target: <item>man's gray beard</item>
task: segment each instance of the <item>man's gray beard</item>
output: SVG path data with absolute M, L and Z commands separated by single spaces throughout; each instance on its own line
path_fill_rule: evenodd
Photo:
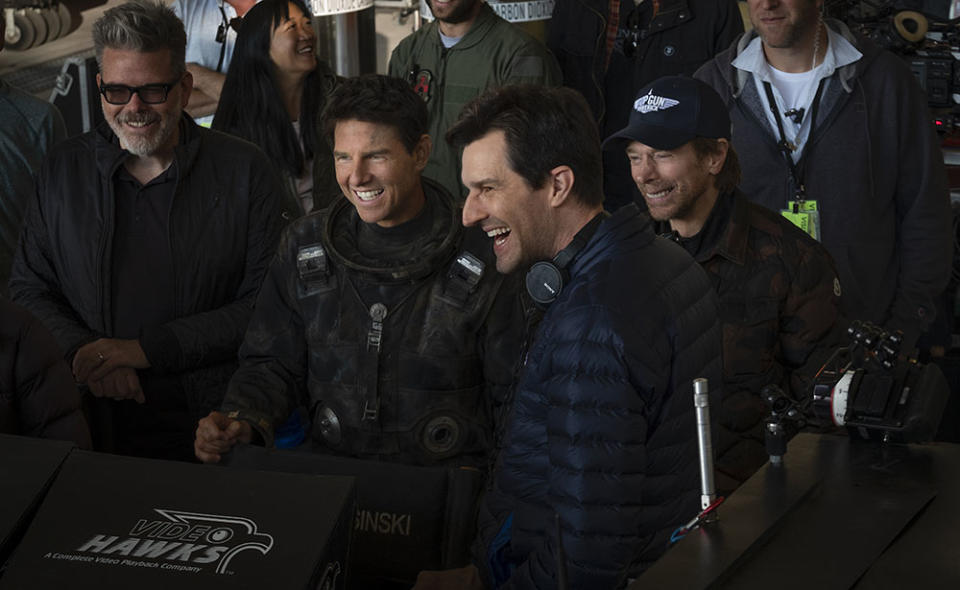
M 123 125 L 112 118 L 107 118 L 108 124 L 119 139 L 122 147 L 132 154 L 139 157 L 150 157 L 166 144 L 179 122 L 181 115 L 181 110 L 166 116 L 160 115 L 160 127 L 152 135 L 144 137 L 138 136 L 128 137 Z

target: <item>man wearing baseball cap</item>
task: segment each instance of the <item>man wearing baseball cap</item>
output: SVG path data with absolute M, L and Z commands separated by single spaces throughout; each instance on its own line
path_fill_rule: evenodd
M 841 290 L 832 259 L 822 246 L 783 217 L 749 201 L 737 187 L 740 180 L 740 165 L 730 142 L 731 126 L 727 108 L 712 87 L 692 78 L 673 76 L 658 79 L 638 93 L 626 127 L 609 138 L 604 146 L 619 145 L 625 149 L 633 177 L 654 219 L 669 226 L 670 236 L 701 264 L 719 293 L 723 328 L 724 398 L 720 412 L 717 487 L 720 492 L 730 492 L 766 462 L 762 427 L 769 410 L 759 392 L 772 383 L 797 400 L 810 395 L 811 379 L 842 334 L 838 326 Z

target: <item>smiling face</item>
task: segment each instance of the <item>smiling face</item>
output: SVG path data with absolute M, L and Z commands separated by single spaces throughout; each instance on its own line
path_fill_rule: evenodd
M 510 168 L 507 157 L 507 144 L 503 131 L 495 130 L 466 146 L 463 151 L 462 181 L 469 190 L 463 209 L 463 222 L 465 226 L 477 225 L 492 238 L 497 270 L 505 274 L 526 268 L 538 260 L 547 260 L 555 255 L 556 232 L 553 211 L 549 204 L 549 183 L 540 189 L 533 189 L 525 179 Z
M 630 163 L 632 175 L 647 205 L 650 215 L 658 221 L 670 221 L 676 230 L 678 224 L 692 224 L 695 231 L 691 233 L 679 232 L 686 237 L 695 234 L 703 224 L 713 207 L 718 191 L 715 185 L 715 175 L 722 169 L 723 159 L 716 157 L 699 157 L 691 141 L 674 150 L 659 150 L 638 142 L 631 142 L 626 150 Z
M 823 0 L 748 0 L 749 16 L 752 23 L 766 46 L 780 49 L 793 48 L 812 41 L 816 32 L 819 7 Z
M 175 82 L 168 94 L 165 102 L 158 104 L 145 104 L 138 94 L 133 94 L 128 103 L 121 105 L 110 104 L 101 95 L 101 104 L 105 119 L 119 139 L 121 147 L 141 158 L 172 150 L 177 143 L 179 122 L 182 110 L 186 105 L 192 88 L 192 77 L 187 72 L 178 79 L 171 62 L 171 55 L 168 49 L 152 52 L 115 49 L 107 47 L 103 51 L 101 72 L 97 77 L 98 85 L 123 85 L 134 87 L 152 84 L 164 84 Z
M 297 76 L 304 76 L 314 70 L 318 64 L 315 53 L 315 33 L 309 16 L 304 14 L 294 3 L 288 3 L 288 18 L 277 23 L 271 33 L 269 53 L 271 59 L 278 71 L 286 75 Z
M 422 136 L 412 152 L 408 152 L 395 129 L 389 125 L 349 119 L 337 122 L 334 131 L 334 156 L 337 180 L 343 193 L 355 207 L 364 222 L 377 224 L 383 227 L 392 227 L 413 219 L 421 210 L 425 202 L 420 177 L 429 156 L 431 144 L 429 136 Z

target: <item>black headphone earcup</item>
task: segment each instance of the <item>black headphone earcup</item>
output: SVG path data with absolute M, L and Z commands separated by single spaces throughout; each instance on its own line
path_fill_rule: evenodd
M 540 261 L 533 264 L 526 275 L 526 288 L 529 295 L 538 306 L 544 308 L 552 303 L 557 299 L 565 284 L 569 279 L 567 268 L 587 244 L 602 222 L 608 215 L 605 211 L 601 211 L 579 230 L 568 245 L 564 248 L 550 261 Z
M 541 261 L 535 263 L 526 274 L 526 286 L 528 293 L 535 303 L 542 305 L 549 305 L 557 298 L 564 285 L 564 279 L 563 272 L 551 261 Z

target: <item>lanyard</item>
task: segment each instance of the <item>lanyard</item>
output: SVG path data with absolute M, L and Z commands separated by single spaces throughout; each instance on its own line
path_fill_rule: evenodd
M 808 148 L 813 143 L 817 114 L 821 95 L 826 78 L 821 78 L 814 97 L 811 112 L 811 125 L 800 161 L 803 165 L 803 169 L 798 168 L 791 155 L 796 146 L 787 141 L 784 131 L 783 123 L 770 82 L 763 81 L 764 89 L 780 135 L 780 140 L 777 144 L 786 161 L 795 187 L 794 204 L 794 213 L 805 199 L 805 185 L 803 181 L 806 165 L 805 157 Z

